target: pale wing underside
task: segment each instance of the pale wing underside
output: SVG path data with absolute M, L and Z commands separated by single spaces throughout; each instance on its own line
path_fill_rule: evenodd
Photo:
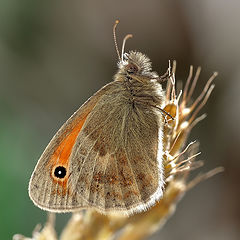
M 82 130 L 79 135 L 71 157 L 70 171 L 72 174 L 69 179 L 69 183 L 78 193 L 89 206 L 94 207 L 103 213 L 111 211 L 129 214 L 147 209 L 149 207 L 162 196 L 163 179 L 162 168 L 162 159 L 161 126 L 158 115 L 151 109 L 143 105 L 138 105 L 133 106 L 123 101 L 117 101 L 117 96 L 110 96 L 114 99 L 109 100 L 109 96 L 105 96 L 95 107 L 94 110 L 89 116 Z
M 162 166 L 161 117 L 152 108 L 139 104 L 131 105 L 123 94 L 121 96 L 122 86 L 114 82 L 106 93 L 101 97 L 88 114 L 72 148 L 67 167 L 68 175 L 67 181 L 54 183 L 49 175 L 52 166 L 49 166 L 49 159 L 56 145 L 63 140 L 62 135 L 66 132 L 67 124 L 63 126 L 52 140 L 40 159 L 31 179 L 29 190 L 30 196 L 37 206 L 47 210 L 60 212 L 77 210 L 88 207 L 93 207 L 104 213 L 111 211 L 124 213 L 128 215 L 132 213 L 145 210 L 152 205 L 162 196 L 163 180 Z M 40 169 L 43 169 L 47 173 L 43 175 Z M 91 98 L 88 104 L 91 104 Z M 81 115 L 81 111 L 77 114 Z
M 52 161 L 55 153 L 59 147 L 62 143 L 66 149 L 67 145 L 67 141 L 69 141 L 69 137 L 76 127 L 81 129 L 87 117 L 94 107 L 104 94 L 114 88 L 115 83 L 110 83 L 101 89 L 84 103 L 67 121 L 59 130 L 50 142 L 44 151 L 37 164 L 31 177 L 29 185 L 29 195 L 33 202 L 39 207 L 46 210 L 60 212 L 69 211 L 77 206 L 75 205 L 83 206 L 83 200 L 76 192 L 70 191 L 70 187 L 68 183 L 68 180 L 71 175 L 70 172 L 68 175 L 66 181 L 55 181 L 52 177 L 52 170 L 59 160 L 59 154 L 55 156 L 57 157 L 56 161 Z M 70 158 L 66 157 L 66 167 L 69 172 L 69 163 Z M 66 143 L 65 145 L 64 140 Z

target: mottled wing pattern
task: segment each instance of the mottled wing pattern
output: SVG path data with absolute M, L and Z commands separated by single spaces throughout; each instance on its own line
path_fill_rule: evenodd
M 95 94 L 78 109 L 59 130 L 50 142 L 43 153 L 38 162 L 31 177 L 29 185 L 29 194 L 34 203 L 42 209 L 61 212 L 73 209 L 76 205 L 85 207 L 84 201 L 69 183 L 69 179 L 72 173 L 69 171 L 70 165 L 70 157 L 72 153 L 73 147 L 76 143 L 76 139 L 90 113 L 103 95 L 114 87 L 112 82 L 101 89 Z M 57 166 L 64 166 L 68 172 L 64 178 L 60 179 L 55 178 L 53 174 Z
M 128 103 L 127 95 L 121 94 L 121 85 L 116 94 L 106 95 L 100 100 L 91 113 L 86 121 L 84 126 L 77 139 L 77 142 L 74 148 L 70 166 L 72 174 L 70 178 L 71 183 L 75 188 L 79 195 L 86 201 L 88 206 L 93 207 L 104 213 L 110 211 L 121 212 L 127 215 L 136 212 L 144 210 L 151 206 L 161 197 L 163 184 L 162 163 L 161 123 L 161 117 L 152 109 L 148 106 L 140 104 L 132 105 Z
M 149 106 L 136 103 L 133 105 L 129 103 L 127 93 L 122 83 L 112 82 L 99 91 L 92 97 L 67 121 L 50 142 L 40 159 L 31 178 L 29 189 L 30 196 L 36 205 L 46 210 L 61 212 L 89 207 L 93 207 L 104 213 L 111 211 L 120 212 L 127 215 L 144 210 L 152 205 L 162 196 L 163 180 L 162 166 L 161 115 Z M 66 176 L 61 179 L 54 178 L 53 173 L 57 166 L 64 166 L 67 171 Z

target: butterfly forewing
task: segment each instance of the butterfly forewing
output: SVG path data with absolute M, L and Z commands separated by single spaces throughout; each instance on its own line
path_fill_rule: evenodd
M 76 139 L 84 124 L 89 114 L 93 109 L 99 100 L 111 87 L 111 83 L 101 89 L 76 111 L 59 130 L 50 142 L 43 153 L 38 162 L 31 177 L 29 185 L 29 194 L 34 203 L 41 208 L 54 211 L 63 211 L 71 209 L 77 206 L 84 206 L 82 197 L 76 193 L 75 189 L 73 188 L 69 180 L 72 174 L 69 169 L 70 163 L 70 157 L 72 153 L 74 145 L 76 144 Z M 62 178 L 57 178 L 54 176 L 54 172 L 58 166 L 63 166 L 66 170 L 66 175 Z M 81 162 L 81 157 L 77 160 Z

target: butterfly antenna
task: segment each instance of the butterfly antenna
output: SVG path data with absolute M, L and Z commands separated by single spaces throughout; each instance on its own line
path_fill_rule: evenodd
M 116 28 L 119 22 L 119 20 L 116 20 L 114 25 L 113 28 L 113 34 L 114 42 L 116 50 L 119 60 L 120 62 L 121 60 L 120 53 L 118 47 L 116 37 Z
M 133 35 L 131 34 L 129 34 L 125 36 L 123 40 L 122 48 L 121 59 L 123 61 L 124 50 L 126 42 L 128 39 L 133 37 Z

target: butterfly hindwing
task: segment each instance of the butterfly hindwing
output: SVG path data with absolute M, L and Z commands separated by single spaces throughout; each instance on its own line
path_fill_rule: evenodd
M 143 210 L 152 205 L 162 194 L 162 168 L 161 164 L 162 160 L 161 138 L 160 134 L 161 124 L 159 121 L 159 117 L 154 110 L 148 108 L 144 105 L 139 104 L 134 107 L 124 101 L 124 93 L 120 101 L 121 91 L 121 86 L 115 94 L 107 95 L 103 96 L 94 109 L 88 117 L 83 128 L 78 137 L 71 160 L 72 174 L 71 178 L 78 194 L 87 202 L 88 206 L 96 208 L 104 213 L 109 211 L 122 212 L 126 214 Z M 79 171 L 73 171 L 81 162 Z

